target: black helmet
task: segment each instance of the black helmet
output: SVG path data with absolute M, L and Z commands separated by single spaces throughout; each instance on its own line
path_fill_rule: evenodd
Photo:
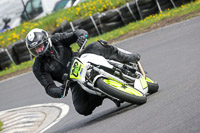
M 48 48 L 52 46 L 51 41 L 49 37 L 47 32 L 46 31 L 41 29 L 36 28 L 34 29 L 33 29 L 27 34 L 26 39 L 26 45 L 29 51 L 32 55 L 37 57 L 41 55 L 45 55 L 44 54 L 48 49 Z

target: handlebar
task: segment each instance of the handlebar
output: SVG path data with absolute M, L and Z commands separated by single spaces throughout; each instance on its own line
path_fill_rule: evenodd
M 86 38 L 83 44 L 79 50 L 78 51 L 78 55 L 79 57 L 86 44 L 88 39 L 87 40 L 88 36 L 89 35 L 85 35 Z
M 84 48 L 86 43 L 87 43 L 87 39 L 86 39 L 81 47 L 78 51 L 79 55 L 81 53 Z

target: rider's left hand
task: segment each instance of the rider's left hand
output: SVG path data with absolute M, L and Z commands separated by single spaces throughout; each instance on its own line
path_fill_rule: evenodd
M 61 96 L 61 98 L 63 98 L 67 95 L 68 91 L 69 88 L 65 88 L 65 85 L 62 85 L 58 88 L 62 91 Z
M 77 40 L 77 42 L 78 44 L 80 48 L 88 37 L 88 35 L 84 35 L 80 36 Z

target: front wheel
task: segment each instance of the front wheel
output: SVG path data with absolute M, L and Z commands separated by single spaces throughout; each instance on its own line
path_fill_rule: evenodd
M 158 91 L 159 87 L 158 83 L 153 81 L 154 80 L 150 79 L 150 77 L 146 77 L 146 79 L 148 86 L 148 93 L 151 94 L 152 94 Z
M 104 92 L 123 101 L 125 101 L 131 103 L 140 105 L 146 103 L 147 99 L 147 98 L 143 93 L 136 89 L 131 86 L 127 85 L 123 85 L 122 83 L 109 79 L 103 78 L 99 78 L 96 82 L 96 86 Z

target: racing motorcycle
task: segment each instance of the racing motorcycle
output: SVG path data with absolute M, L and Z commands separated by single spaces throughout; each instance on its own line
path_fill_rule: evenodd
M 65 87 L 67 88 L 71 81 L 76 82 L 86 91 L 91 94 L 100 96 L 101 97 L 105 97 L 115 102 L 118 108 L 122 102 L 128 102 L 134 104 L 140 105 L 146 103 L 147 99 L 147 94 L 151 94 L 157 92 L 159 87 L 158 83 L 152 80 L 144 71 L 139 61 L 136 63 L 132 63 L 124 64 L 117 61 L 105 59 L 103 56 L 87 53 L 80 55 L 81 52 L 85 45 L 87 41 L 87 39 L 79 50 L 78 56 L 74 57 L 71 64 L 70 74 L 64 74 L 63 78 Z M 121 50 L 123 49 L 118 49 Z

